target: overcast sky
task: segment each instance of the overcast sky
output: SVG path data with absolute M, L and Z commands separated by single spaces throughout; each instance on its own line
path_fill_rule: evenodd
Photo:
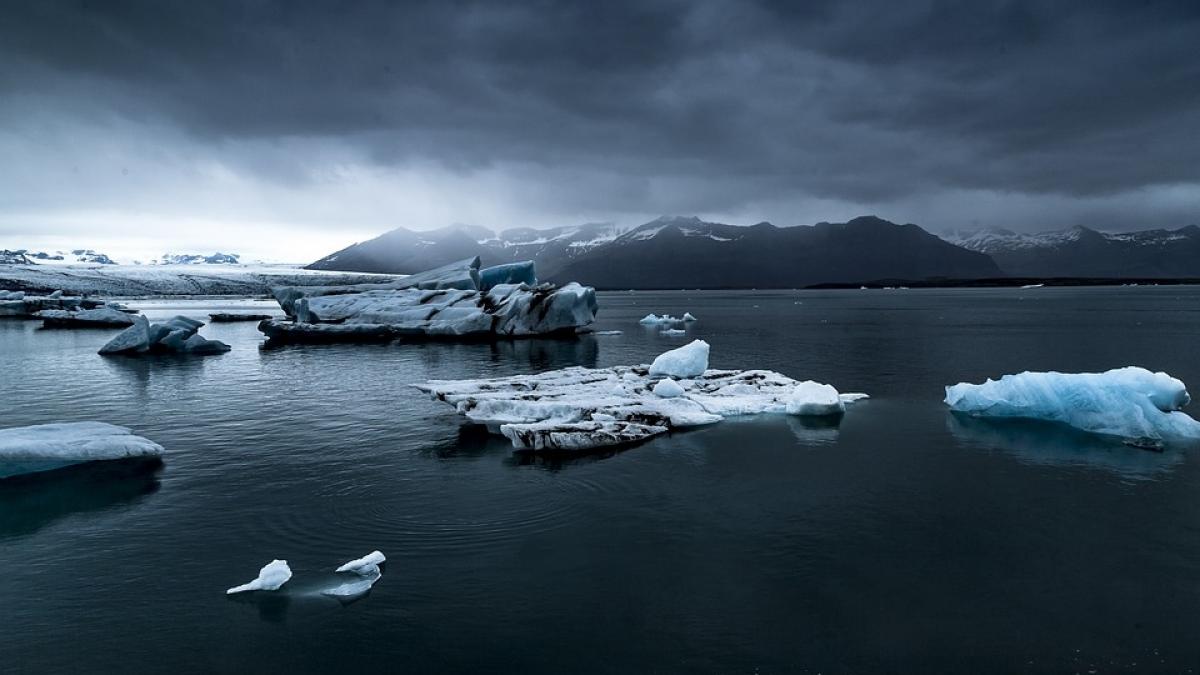
M 399 225 L 422 230 L 462 221 L 497 228 L 605 221 L 634 224 L 662 214 L 687 214 L 732 223 L 808 224 L 871 213 L 935 230 L 999 226 L 1035 231 L 1082 223 L 1107 230 L 1200 224 L 1200 2 L 784 2 L 391 2 L 39 0 L 3 3 L 0 13 L 0 248 L 92 247 L 121 255 L 226 251 L 273 260 L 306 261 Z

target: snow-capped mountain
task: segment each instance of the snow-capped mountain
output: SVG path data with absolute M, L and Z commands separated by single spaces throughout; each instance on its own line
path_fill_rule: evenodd
M 610 243 L 625 232 L 625 228 L 606 223 L 593 223 L 547 229 L 517 228 L 494 232 L 485 228 L 458 224 L 432 231 L 416 232 L 403 228 L 397 228 L 374 239 L 347 247 L 309 265 L 308 269 L 351 271 L 386 270 L 390 273 L 411 273 L 478 254 L 490 265 L 530 259 L 537 261 L 540 274 L 546 276 L 561 268 L 574 259 L 596 248 Z
M 990 255 L 1006 274 L 1016 276 L 1049 277 L 1175 278 L 1200 276 L 1200 227 L 1193 225 L 1174 230 L 1158 229 L 1116 233 L 1103 232 L 1080 226 L 1062 230 L 1033 233 L 1019 233 L 1003 229 L 988 229 L 970 232 L 953 232 L 942 235 L 946 240 L 959 246 Z
M 173 254 L 169 253 L 165 254 L 157 261 L 152 261 L 152 263 L 165 264 L 239 264 L 241 257 L 237 254 L 228 254 L 217 252 L 212 255 L 192 254 Z
M 882 279 L 971 278 L 998 276 L 1000 271 L 986 255 L 953 246 L 914 225 L 899 225 L 871 216 L 840 224 L 821 223 L 810 227 L 778 227 L 766 222 L 747 227 L 708 222 L 695 217 L 666 216 L 628 230 L 604 223 L 544 230 L 514 229 L 494 234 L 460 225 L 422 233 L 401 228 L 339 251 L 310 265 L 314 269 L 409 273 L 478 254 L 488 265 L 527 259 L 536 260 L 540 278 L 553 281 L 576 280 L 602 288 L 788 288 L 826 282 L 856 282 Z
M 55 251 L 51 252 L 41 251 L 34 252 L 26 249 L 0 251 L 0 264 L 93 264 L 114 265 L 118 263 L 105 254 L 89 249 L 75 249 L 68 251 Z

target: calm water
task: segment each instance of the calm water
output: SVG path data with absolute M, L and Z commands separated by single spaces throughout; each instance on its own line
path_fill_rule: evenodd
M 169 454 L 159 472 L 82 472 L 0 487 L 0 670 L 19 672 L 603 672 L 1191 672 L 1200 654 L 1200 448 L 1147 452 L 1034 425 L 964 425 L 940 404 L 943 385 L 1026 369 L 1095 370 L 1131 364 L 1165 370 L 1200 388 L 1200 288 L 1144 288 L 602 294 L 599 328 L 624 330 L 624 335 L 492 345 L 312 346 L 263 351 L 254 324 L 212 324 L 204 332 L 235 347 L 227 355 L 194 359 L 103 359 L 94 353 L 111 331 L 40 331 L 33 322 L 0 322 L 3 426 L 92 418 L 126 425 L 166 446 Z M 713 367 L 759 367 L 874 395 L 846 415 L 839 428 L 812 428 L 786 416 L 745 419 L 665 437 L 625 451 L 551 463 L 514 457 L 506 444 L 465 426 L 449 407 L 426 399 L 408 386 L 423 379 L 496 376 L 578 365 L 601 366 L 642 362 L 683 341 L 640 327 L 636 320 L 648 312 L 698 315 L 688 334 L 711 342 Z M 383 578 L 368 597 L 347 606 L 315 594 L 335 565 L 378 548 L 390 558 Z M 223 589 L 250 579 L 275 556 L 289 560 L 296 577 L 278 594 L 228 599 Z M 263 304 L 195 301 L 137 304 L 152 318 Z

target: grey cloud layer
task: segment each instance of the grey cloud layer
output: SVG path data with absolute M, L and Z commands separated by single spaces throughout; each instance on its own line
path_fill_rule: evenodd
M 767 203 L 928 204 L 942 221 L 978 217 L 962 200 L 974 191 L 1019 195 L 1022 200 L 1044 199 L 1045 223 L 1109 208 L 1120 215 L 1144 207 L 1144 196 L 1122 206 L 1119 195 L 1167 186 L 1185 195 L 1145 217 L 1150 221 L 1189 217 L 1200 198 L 1200 5 L 1194 2 L 438 2 L 422 3 L 188 2 L 45 2 L 6 7 L 0 31 L 0 98 L 0 112 L 10 120 L 46 110 L 61 116 L 113 115 L 148 128 L 175 130 L 168 142 L 210 149 L 306 138 L 341 144 L 369 166 L 400 167 L 431 162 L 453 173 L 517 165 L 535 190 L 564 210 L 634 212 L 675 210 L 736 213 Z M 310 172 L 291 169 L 287 154 L 232 152 L 242 169 L 270 182 L 311 181 Z

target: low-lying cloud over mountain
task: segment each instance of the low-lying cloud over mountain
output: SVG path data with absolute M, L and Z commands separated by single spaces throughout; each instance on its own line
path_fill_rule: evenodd
M 1018 0 L 884 2 L 880 0 L 702 2 L 621 0 L 586 3 L 213 1 L 199 2 L 45 0 L 7 3 L 0 16 L 0 245 L 51 248 L 80 239 L 122 258 L 209 247 L 234 248 L 253 258 L 303 260 L 401 223 L 475 222 L 542 227 L 585 220 L 640 223 L 661 212 L 700 212 L 711 220 L 792 224 L 877 212 L 932 228 L 1088 224 L 1107 231 L 1127 223 L 1150 228 L 1192 222 L 1200 204 L 1200 59 L 1200 4 L 1174 1 L 1061 3 Z

